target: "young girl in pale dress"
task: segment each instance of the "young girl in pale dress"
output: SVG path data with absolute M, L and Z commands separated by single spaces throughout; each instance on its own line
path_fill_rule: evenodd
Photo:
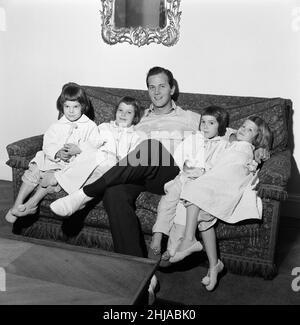
M 18 218 L 30 214 L 34 214 L 37 210 L 38 204 L 47 193 L 60 190 L 58 187 L 51 186 L 45 187 L 41 186 L 41 181 L 47 171 L 63 170 L 68 164 L 79 156 L 84 146 L 88 143 L 92 147 L 98 147 L 101 143 L 98 129 L 96 124 L 85 115 L 89 108 L 89 102 L 83 89 L 78 85 L 74 83 L 69 83 L 63 86 L 62 91 L 57 101 L 57 108 L 61 116 L 59 120 L 51 125 L 44 135 L 42 151 L 37 152 L 36 156 L 30 161 L 29 166 L 22 177 L 22 183 L 18 194 L 13 206 L 6 215 L 6 220 L 13 223 Z M 38 188 L 33 195 L 25 202 L 27 198 L 36 188 Z
M 174 154 L 174 158 L 181 171 L 175 179 L 165 184 L 165 191 L 166 195 L 162 196 L 157 209 L 157 218 L 153 228 L 153 235 L 148 254 L 149 258 L 155 259 L 160 258 L 161 242 L 163 234 L 169 236 L 168 249 L 162 254 L 160 266 L 164 266 L 164 261 L 169 260 L 170 256 L 174 255 L 176 246 L 180 239 L 185 228 L 179 224 L 174 224 L 174 220 L 176 216 L 176 209 L 180 199 L 180 195 L 183 184 L 199 177 L 212 168 L 216 161 L 216 157 L 222 152 L 228 142 L 223 140 L 223 136 L 227 139 L 234 130 L 230 129 L 226 132 L 229 119 L 228 113 L 222 107 L 214 106 L 209 106 L 201 113 L 200 127 L 200 131 L 189 135 L 177 148 Z M 196 242 L 193 248 L 194 251 L 201 250 L 200 242 Z
M 219 273 L 223 271 L 224 265 L 217 257 L 216 239 L 213 225 L 219 219 L 229 223 L 234 223 L 251 218 L 261 218 L 261 206 L 258 205 L 257 197 L 255 191 L 249 191 L 245 201 L 243 201 L 243 196 L 246 191 L 252 188 L 253 183 L 257 180 L 257 176 L 250 173 L 254 157 L 253 154 L 255 148 L 262 148 L 271 149 L 272 139 L 272 134 L 268 126 L 260 117 L 253 116 L 246 119 L 236 134 L 236 141 L 230 142 L 211 170 L 207 171 L 204 175 L 191 182 L 186 182 L 183 186 L 180 197 L 184 203 L 186 208 L 186 224 L 184 236 L 174 256 L 170 257 L 170 262 L 174 263 L 181 260 L 193 252 L 193 248 L 197 241 L 195 236 L 195 232 L 197 225 L 200 230 L 209 262 L 209 267 L 208 274 L 201 280 L 208 291 L 213 290 L 217 283 Z M 243 208 L 239 206 L 242 202 L 244 203 Z M 247 210 L 251 210 L 251 214 Z

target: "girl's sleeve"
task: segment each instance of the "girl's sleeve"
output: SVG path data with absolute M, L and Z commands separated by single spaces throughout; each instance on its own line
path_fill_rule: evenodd
M 101 138 L 98 126 L 93 122 L 91 121 L 92 123 L 90 129 L 89 135 L 88 137 L 88 141 L 92 146 L 96 148 L 100 148 L 103 144 L 103 139 Z
M 246 164 L 252 161 L 254 157 L 253 150 L 253 146 L 249 143 L 245 141 L 237 141 L 235 142 L 234 151 L 236 152 L 237 162 L 241 159 L 241 163 L 245 163 Z
M 107 123 L 101 123 L 98 127 L 102 144 L 101 143 L 101 148 L 109 152 L 116 153 L 116 142 L 113 133 L 110 129 L 108 125 L 110 125 Z
M 43 151 L 48 158 L 53 161 L 57 161 L 60 159 L 55 158 L 56 153 L 61 149 L 63 145 L 62 143 L 61 134 L 59 131 L 59 129 L 56 124 L 54 124 L 49 127 L 49 129 L 45 132 L 43 140 Z

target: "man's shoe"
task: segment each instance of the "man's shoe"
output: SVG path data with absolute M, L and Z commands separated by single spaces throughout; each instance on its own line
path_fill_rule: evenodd
M 92 200 L 92 198 L 87 196 L 83 191 L 82 189 L 76 191 L 71 194 L 57 200 L 50 204 L 50 207 L 52 211 L 56 214 L 60 216 L 70 216 L 80 209 L 84 208 L 85 204 L 91 200 Z

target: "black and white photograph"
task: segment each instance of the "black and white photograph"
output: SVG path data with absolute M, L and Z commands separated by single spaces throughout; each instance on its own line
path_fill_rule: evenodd
M 300 4 L 300 0 L 0 0 L 0 202 L 0 310 L 6 306 L 96 306 L 95 320 L 119 320 L 133 323 L 142 320 L 200 320 L 208 305 L 300 305 Z

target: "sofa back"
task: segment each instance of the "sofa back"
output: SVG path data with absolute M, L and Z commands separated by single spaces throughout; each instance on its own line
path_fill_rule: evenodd
M 274 135 L 273 152 L 281 151 L 286 149 L 288 145 L 288 141 L 291 116 L 292 104 L 291 100 L 280 98 L 267 98 L 217 95 L 211 95 L 195 93 L 180 93 L 177 103 L 181 108 L 191 110 L 200 114 L 204 108 L 210 105 L 217 105 L 223 107 L 228 111 L 230 118 L 230 127 L 237 129 L 248 116 L 253 115 L 257 115 L 264 119 L 268 124 Z M 117 102 L 124 96 L 130 96 L 139 100 L 144 108 L 149 107 L 150 101 L 146 90 L 127 89 L 103 87 L 83 86 L 91 102 L 93 110 L 95 122 L 98 124 L 112 120 L 114 116 L 114 112 Z

